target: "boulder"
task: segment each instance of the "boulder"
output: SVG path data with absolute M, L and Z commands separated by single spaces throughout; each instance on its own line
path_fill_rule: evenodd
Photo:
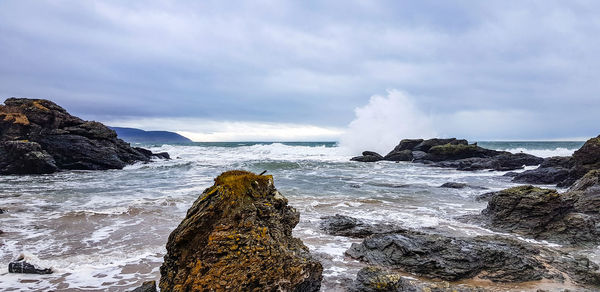
M 592 190 L 588 191 L 572 191 L 564 194 L 560 194 L 554 190 L 538 188 L 531 186 L 520 186 L 493 193 L 489 197 L 488 206 L 481 213 L 488 227 L 505 232 L 511 232 L 531 237 L 537 239 L 548 240 L 565 244 L 581 245 L 596 244 L 600 242 L 600 219 L 597 208 L 600 204 L 599 193 Z M 581 182 L 580 186 L 586 185 L 585 181 Z
M 402 292 L 406 291 L 417 292 L 458 292 L 487 291 L 482 288 L 469 287 L 465 285 L 452 285 L 445 281 L 431 282 L 426 282 L 420 281 L 406 277 L 399 273 L 395 272 L 375 266 L 369 266 L 361 269 L 358 273 L 352 287 L 347 290 L 354 292 Z
M 272 176 L 268 175 L 258 175 L 244 171 L 228 171 L 218 176 L 213 186 L 205 190 L 188 211 L 186 216 L 176 229 L 170 234 L 166 247 L 167 253 L 160 269 L 161 277 L 159 286 L 162 291 L 208 291 L 221 290 L 244 291 L 319 291 L 322 276 L 322 265 L 310 256 L 308 248 L 299 239 L 292 237 L 292 230 L 299 221 L 299 213 L 287 204 L 287 200 L 275 189 Z
M 371 151 L 364 151 L 363 153 L 362 151 L 362 156 L 359 156 L 351 158 L 352 161 L 367 162 L 374 162 L 383 160 L 383 156 L 375 152 Z
M 466 188 L 468 185 L 465 183 L 452 182 L 448 182 L 441 185 L 440 188 L 444 188 L 461 189 Z
M 386 155 L 383 159 L 383 160 L 392 161 L 412 161 L 413 159 L 412 151 L 410 150 L 404 150 L 400 151 L 393 151 Z
M 468 145 L 468 144 L 467 140 L 461 139 L 452 138 L 444 139 L 435 138 L 431 139 L 425 140 L 420 143 L 411 149 L 411 150 L 415 151 L 419 151 L 428 152 L 432 147 L 444 145 L 448 144 L 453 145 Z
M 41 99 L 9 98 L 0 107 L 0 154 L 9 152 L 9 155 L 0 155 L 0 174 L 31 174 L 50 173 L 61 170 L 74 169 L 87 170 L 120 169 L 129 164 L 140 161 L 149 161 L 153 154 L 147 150 L 134 149 L 127 143 L 118 138 L 115 132 L 102 124 L 94 121 L 86 121 L 71 115 L 63 108 L 50 101 Z
M 456 281 L 466 279 L 481 278 L 496 282 L 520 282 L 545 280 L 560 282 L 571 282 L 600 288 L 600 275 L 598 266 L 585 258 L 574 257 L 564 253 L 546 248 L 535 246 L 519 241 L 498 236 L 484 236 L 457 238 L 434 234 L 428 234 L 417 232 L 409 232 L 401 234 L 390 233 L 372 235 L 359 244 L 355 243 L 345 253 L 352 258 L 376 265 L 398 269 L 421 276 L 448 281 Z

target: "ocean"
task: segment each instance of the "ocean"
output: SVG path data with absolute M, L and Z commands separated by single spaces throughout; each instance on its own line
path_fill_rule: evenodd
M 7 212 L 0 214 L 0 271 L 0 289 L 7 291 L 25 290 L 42 291 L 52 290 L 69 291 L 123 291 L 139 286 L 143 281 L 160 279 L 159 271 L 168 236 L 184 217 L 187 210 L 204 189 L 212 185 L 214 178 L 224 170 L 239 169 L 260 172 L 265 170 L 274 177 L 276 187 L 301 214 L 301 220 L 294 232 L 322 262 L 324 267 L 323 291 L 339 291 L 349 284 L 364 264 L 344 257 L 344 252 L 352 243 L 360 240 L 324 234 L 318 227 L 321 216 L 340 214 L 366 219 L 371 222 L 392 222 L 414 229 L 434 229 L 438 232 L 459 236 L 470 236 L 495 233 L 487 229 L 457 221 L 456 216 L 478 213 L 487 206 L 485 202 L 476 201 L 475 197 L 483 193 L 515 186 L 503 172 L 493 171 L 466 172 L 403 162 L 358 163 L 349 161 L 352 155 L 332 142 L 275 143 L 271 142 L 236 142 L 232 143 L 197 143 L 186 145 L 144 145 L 155 152 L 168 151 L 173 159 L 131 165 L 122 170 L 96 171 L 71 171 L 47 175 L 25 176 L 0 176 L 0 208 Z M 543 157 L 571 155 L 583 142 L 482 142 L 478 145 L 486 148 L 529 153 Z M 8 274 L 7 265 L 21 255 L 42 267 L 52 267 L 55 272 L 50 275 Z M 438 188 L 445 182 L 463 182 L 473 186 L 465 189 Z M 585 254 L 600 264 L 600 250 L 590 248 Z M 497 286 L 502 290 L 528 290 L 534 286 Z

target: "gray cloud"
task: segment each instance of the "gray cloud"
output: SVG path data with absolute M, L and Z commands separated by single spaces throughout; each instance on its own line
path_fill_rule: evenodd
M 466 135 L 476 139 L 491 139 L 495 137 L 542 138 L 589 136 L 599 133 L 600 84 L 597 80 L 600 48 L 600 4 L 593 1 L 390 1 L 250 1 L 246 2 L 200 1 L 15 1 L 0 1 L 0 95 L 44 97 L 54 100 L 81 116 L 105 121 L 142 118 L 201 118 L 206 120 L 296 123 L 332 127 L 346 126 L 354 117 L 354 108 L 367 104 L 370 96 L 385 93 L 389 88 L 409 92 L 418 108 L 434 117 L 482 117 L 481 123 L 454 122 L 455 128 L 439 130 L 448 135 Z M 522 118 L 524 123 L 518 128 L 514 120 Z M 492 113 L 493 121 L 486 121 L 486 113 Z

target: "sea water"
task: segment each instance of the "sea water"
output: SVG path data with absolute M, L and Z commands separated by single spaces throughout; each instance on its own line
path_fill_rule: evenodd
M 169 234 L 184 217 L 187 210 L 204 189 L 212 185 L 215 177 L 225 170 L 242 169 L 259 173 L 265 170 L 274 177 L 276 187 L 302 215 L 293 235 L 302 239 L 324 266 L 323 291 L 343 290 L 355 277 L 356 273 L 364 264 L 345 257 L 344 251 L 361 240 L 327 235 L 318 229 L 320 217 L 337 214 L 347 215 L 373 222 L 390 222 L 414 229 L 425 229 L 456 236 L 474 236 L 493 232 L 475 225 L 458 222 L 456 216 L 479 213 L 487 204 L 474 199 L 482 193 L 514 186 L 505 172 L 491 171 L 466 172 L 403 162 L 358 163 L 349 161 L 352 155 L 334 143 L 197 143 L 186 145 L 144 145 L 155 152 L 168 151 L 173 159 L 134 164 L 122 170 L 94 171 L 69 171 L 48 175 L 0 177 L 0 208 L 7 211 L 0 215 L 0 268 L 0 290 L 123 291 L 139 286 L 143 281 L 160 279 L 159 271 Z M 557 155 L 571 155 L 584 142 L 479 142 L 480 146 L 514 152 L 523 152 L 545 157 Z M 51 267 L 55 272 L 50 275 L 8 274 L 7 264 L 21 255 L 41 267 Z M 473 186 L 463 189 L 448 189 L 438 187 L 445 182 L 462 182 Z M 598 250 L 591 249 L 587 255 L 598 262 Z

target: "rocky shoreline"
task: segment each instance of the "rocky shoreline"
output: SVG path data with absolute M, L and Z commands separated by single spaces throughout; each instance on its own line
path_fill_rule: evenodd
M 46 174 L 64 170 L 94 170 L 121 169 L 125 166 L 137 162 L 148 162 L 154 157 L 169 159 L 168 153 L 154 153 L 145 149 L 131 146 L 117 137 L 115 131 L 98 122 L 92 121 L 86 121 L 71 115 L 63 108 L 48 100 L 40 99 L 16 98 L 8 98 L 0 108 L 0 174 L 4 175 L 15 174 Z

